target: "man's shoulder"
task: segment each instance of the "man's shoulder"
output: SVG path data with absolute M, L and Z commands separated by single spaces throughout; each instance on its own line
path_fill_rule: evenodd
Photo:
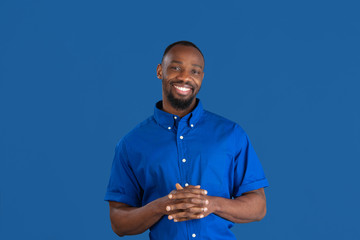
M 236 131 L 240 131 L 242 132 L 244 131 L 240 125 L 236 122 L 224 117 L 220 115 L 207 110 L 204 110 L 204 114 L 203 121 L 204 121 L 208 123 L 220 126 L 229 128 L 236 129 Z
M 206 110 L 203 111 L 205 120 L 214 120 L 219 122 L 219 123 L 232 125 L 236 124 L 238 124 L 233 121 L 222 116 L 213 112 Z
M 248 140 L 248 136 L 244 129 L 236 122 L 215 113 L 208 111 L 204 111 L 204 116 L 203 120 L 205 125 L 204 125 L 206 129 L 211 129 L 211 133 L 216 134 L 217 134 L 222 137 L 220 138 L 226 137 L 230 137 L 228 138 L 233 139 L 238 143 L 243 143 L 245 144 Z
M 139 123 L 124 136 L 123 137 L 122 139 L 126 140 L 124 141 L 129 141 L 135 139 L 139 137 L 148 131 L 151 131 L 157 125 L 156 123 L 153 115 L 152 115 L 147 118 Z

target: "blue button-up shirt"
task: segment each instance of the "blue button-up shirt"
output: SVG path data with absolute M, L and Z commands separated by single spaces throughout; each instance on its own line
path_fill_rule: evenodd
M 111 171 L 111 175 L 106 193 L 105 200 L 125 203 L 132 206 L 141 207 L 154 200 L 163 197 L 175 189 L 175 184 L 179 182 L 182 186 L 191 185 L 201 185 L 201 189 L 206 189 L 209 196 L 217 196 L 230 199 L 240 196 L 246 192 L 268 186 L 263 170 L 247 135 L 241 127 L 235 123 L 203 109 L 201 103 L 197 98 L 197 106 L 192 112 L 181 118 L 175 115 L 162 111 L 162 101 L 158 102 L 155 107 L 154 115 L 137 125 L 134 129 L 121 139 L 117 145 Z M 168 220 L 167 216 L 163 216 L 159 221 L 150 228 L 150 239 L 176 240 L 193 239 L 236 239 L 230 229 L 234 223 L 211 213 L 206 218 L 180 222 L 175 222 Z

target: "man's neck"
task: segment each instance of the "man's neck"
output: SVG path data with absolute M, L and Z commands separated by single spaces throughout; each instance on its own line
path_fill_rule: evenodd
M 163 100 L 162 103 L 162 110 L 168 113 L 176 115 L 180 117 L 183 117 L 189 113 L 195 108 L 196 104 L 196 98 L 195 98 L 188 108 L 184 109 L 185 110 L 180 110 L 175 108 L 168 102 Z

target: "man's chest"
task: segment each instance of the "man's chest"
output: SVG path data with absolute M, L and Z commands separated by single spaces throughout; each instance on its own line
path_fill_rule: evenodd
M 204 132 L 181 133 L 173 132 L 170 134 L 161 134 L 154 138 L 147 136 L 139 140 L 138 147 L 134 149 L 129 157 L 131 167 L 140 185 L 144 191 L 145 202 L 165 195 L 175 188 L 175 184 L 179 182 L 182 186 L 191 185 L 199 185 L 208 190 L 209 194 L 220 196 L 229 197 L 232 187 L 232 182 L 234 170 L 234 157 L 231 140 L 227 137 L 216 136 L 210 132 L 202 131 Z

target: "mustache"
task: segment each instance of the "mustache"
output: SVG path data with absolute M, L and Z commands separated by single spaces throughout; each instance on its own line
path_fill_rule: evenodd
M 173 80 L 175 81 L 170 81 L 170 83 L 171 85 L 176 84 L 183 84 L 188 85 L 192 88 L 194 89 L 198 86 L 196 85 L 192 82 L 188 81 L 186 82 L 182 80 Z

